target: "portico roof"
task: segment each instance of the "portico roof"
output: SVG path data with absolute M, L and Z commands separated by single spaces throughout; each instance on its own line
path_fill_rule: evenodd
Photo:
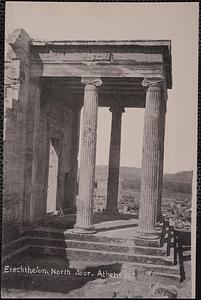
M 32 55 L 31 59 L 33 67 L 32 70 L 32 75 L 36 76 L 39 71 L 39 65 L 41 62 L 43 66 L 41 75 L 45 77 L 81 77 L 85 76 L 104 77 L 129 77 L 133 78 L 156 77 L 162 77 L 166 78 L 168 88 L 172 88 L 171 51 L 171 40 L 106 40 L 75 40 L 59 41 L 31 40 L 31 51 Z M 65 68 L 67 64 L 69 68 Z
M 169 40 L 41 40 L 33 39 L 32 41 L 32 45 L 35 46 L 54 45 L 60 46 L 61 45 L 86 45 L 93 46 L 91 45 L 99 46 L 106 45 L 110 45 L 115 46 L 113 45 L 126 46 L 162 46 L 171 47 L 171 41 Z
M 124 107 L 145 107 L 146 93 L 147 88 L 142 85 L 143 79 L 150 79 L 165 80 L 167 90 L 172 88 L 171 46 L 171 40 L 68 40 L 56 41 L 31 39 L 27 33 L 22 29 L 17 29 L 8 38 L 8 42 L 17 54 L 23 56 L 28 56 L 30 64 L 30 78 L 40 79 L 42 83 L 42 89 L 48 98 L 63 102 L 68 106 L 72 106 L 76 103 L 79 107 L 83 102 L 83 86 L 81 83 L 83 77 L 100 78 L 102 82 L 99 92 L 99 106 L 110 106 L 117 101 Z

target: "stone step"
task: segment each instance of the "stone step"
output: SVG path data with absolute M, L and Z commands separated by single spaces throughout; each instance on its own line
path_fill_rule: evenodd
M 174 281 L 180 282 L 181 278 L 180 271 L 178 268 L 177 270 L 179 274 L 166 273 L 158 272 L 154 272 L 153 276 L 159 280 L 157 281 L 162 281 L 164 279 L 169 281 L 170 278 L 176 280 Z
M 64 249 L 56 248 L 52 247 L 47 248 L 40 246 L 36 247 L 32 245 L 27 252 L 29 255 L 33 255 L 36 257 L 41 255 L 50 256 L 58 255 L 63 257 L 66 256 L 69 264 L 69 268 L 73 268 L 82 269 L 89 267 L 99 267 L 105 265 L 106 268 L 108 265 L 128 262 L 128 256 L 126 260 L 127 261 L 117 260 L 117 257 L 114 258 L 112 253 L 108 253 L 104 254 L 104 261 L 102 256 L 100 257 L 96 251 L 96 258 L 92 260 L 86 260 L 86 253 L 83 258 L 78 249 L 77 256 L 73 254 L 76 249 L 71 249 L 68 251 L 64 251 Z M 154 263 L 148 263 L 148 261 L 144 262 L 132 261 L 131 265 L 144 272 L 148 270 L 160 273 L 171 274 L 175 275 L 180 277 L 180 269 L 178 265 L 165 265 Z M 70 251 L 70 256 L 69 254 Z
M 52 230 L 49 228 L 44 228 L 42 229 L 36 229 L 29 231 L 26 232 L 26 236 L 31 237 L 29 236 L 34 237 L 38 237 L 50 239 L 61 239 L 63 238 L 64 240 L 64 231 L 58 230 Z
M 150 247 L 137 246 L 122 244 L 112 244 L 100 242 L 72 240 L 56 239 L 50 239 L 35 237 L 28 237 L 28 243 L 31 245 L 50 246 L 57 247 L 72 248 L 83 249 L 94 250 L 105 251 L 132 254 L 139 254 L 152 255 L 165 256 L 166 252 L 164 248 Z
M 137 238 L 123 238 L 106 236 L 95 234 L 85 234 L 71 233 L 67 231 L 64 234 L 66 240 L 68 239 L 72 240 L 87 241 L 100 242 L 113 244 L 114 243 L 120 243 L 139 246 L 156 247 L 160 247 L 160 241 L 158 240 L 148 240 Z
M 138 262 L 152 264 L 173 265 L 172 261 L 161 256 L 154 256 L 142 254 L 133 254 L 123 253 L 113 252 L 98 250 L 77 249 L 75 249 L 77 248 L 66 248 L 67 257 L 72 260 L 76 258 L 78 256 L 83 258 L 84 259 L 91 260 L 97 259 L 97 255 L 101 261 L 120 262 L 124 261 L 125 262 Z
M 75 248 L 82 249 L 97 250 L 113 252 L 120 252 L 130 254 L 139 254 L 165 256 L 166 254 L 165 249 L 163 248 L 141 246 L 129 244 L 127 245 L 124 241 L 124 244 L 119 243 L 119 244 L 114 243 L 110 244 L 110 243 L 97 242 L 89 241 L 91 242 L 86 241 L 66 240 L 65 241 L 65 242 L 68 248 Z
M 169 257 L 157 256 L 146 255 L 138 254 L 130 254 L 114 252 L 96 250 L 92 250 L 72 248 L 55 247 L 51 247 L 36 245 L 30 247 L 34 255 L 39 253 L 51 255 L 55 255 L 62 256 L 66 255 L 66 258 L 70 261 L 83 260 L 92 262 L 98 260 L 103 263 L 108 262 L 108 263 L 129 262 L 137 262 L 141 263 L 150 264 L 166 265 L 170 266 L 173 265 L 173 261 L 167 258 Z
M 27 232 L 27 236 L 40 237 L 45 237 L 50 239 L 53 238 L 59 238 L 57 239 L 65 238 L 65 240 L 72 240 L 87 241 L 100 242 L 113 244 L 114 243 L 121 243 L 125 244 L 129 243 L 129 245 L 143 246 L 152 247 L 160 247 L 160 241 L 159 239 L 155 240 L 142 239 L 138 238 L 123 238 L 106 236 L 95 234 L 84 234 L 74 233 L 70 230 L 63 232 L 61 230 L 56 231 L 56 230 L 52 231 L 51 229 L 47 230 L 40 229 L 36 229 L 29 232 Z
M 14 251 L 27 245 L 26 238 L 27 237 L 21 237 L 19 238 L 7 243 L 4 243 L 2 247 L 2 251 L 3 257 L 8 254 L 14 252 Z
M 159 272 L 157 270 L 153 270 L 153 271 L 154 272 L 146 271 L 142 274 L 141 275 L 139 271 L 138 273 L 137 280 L 143 281 L 150 282 L 150 283 L 154 281 L 154 282 L 158 281 L 156 282 L 163 284 L 167 284 L 167 281 L 169 284 L 178 285 L 179 285 L 181 281 L 181 276 L 179 270 L 174 270 L 176 271 L 175 273 L 171 273 L 171 270 L 163 270 Z M 176 273 L 177 272 L 179 273 Z
M 18 255 L 23 253 L 30 249 L 29 245 L 27 245 L 22 247 L 21 247 L 13 251 L 8 253 L 9 254 L 5 254 L 2 258 L 2 261 L 5 262 L 12 258 L 17 256 Z
M 158 274 L 162 273 L 167 274 L 178 276 L 180 276 L 180 270 L 179 266 L 171 265 L 171 266 L 152 264 L 142 263 L 134 262 L 133 262 L 128 264 L 132 265 L 131 266 L 138 270 L 138 274 L 143 272 L 150 271 Z M 89 262 L 88 262 L 81 260 L 77 260 L 75 261 L 71 261 L 69 265 L 69 268 L 74 268 L 78 269 L 83 270 L 88 267 L 97 267 L 95 268 L 102 266 L 103 264 L 100 260 Z M 111 265 L 111 262 L 104 262 L 104 266 L 106 267 Z M 126 262 L 122 262 L 123 265 Z M 120 262 L 116 262 L 117 264 Z
M 159 242 L 158 240 L 154 241 L 148 241 L 148 240 L 143 243 L 144 240 L 138 239 L 134 239 L 122 238 L 105 236 L 94 234 L 83 234 L 73 233 L 69 232 L 69 230 L 65 232 L 57 231 L 52 231 L 51 229 L 47 230 L 40 230 L 36 229 L 27 233 L 27 236 L 36 237 L 42 237 L 51 239 L 53 238 L 58 239 L 65 238 L 65 240 L 72 240 L 87 241 L 92 242 L 90 241 L 96 242 L 111 243 L 109 244 L 118 243 L 127 243 L 135 245 L 151 246 L 155 247 L 159 247 Z

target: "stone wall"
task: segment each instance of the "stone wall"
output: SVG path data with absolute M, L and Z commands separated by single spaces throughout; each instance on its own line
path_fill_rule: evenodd
M 42 81 L 40 77 L 36 78 L 31 78 L 31 65 L 30 54 L 31 38 L 21 29 L 13 32 L 8 38 L 9 49 L 5 65 L 5 92 L 4 115 L 4 175 L 3 198 L 3 220 L 4 224 L 23 225 L 36 222 L 45 216 L 47 203 L 47 193 L 49 161 L 50 138 L 58 141 L 57 149 L 59 160 L 59 170 L 57 194 L 57 206 L 63 209 L 66 203 L 71 202 L 70 206 L 75 205 L 75 184 L 77 180 L 77 159 L 79 132 L 79 113 L 75 112 L 71 109 L 67 108 L 64 103 L 57 102 L 52 99 L 46 99 L 42 87 Z M 69 187 L 65 187 L 66 181 L 66 174 L 69 174 L 69 178 L 74 181 Z M 78 138 L 72 138 L 76 135 Z
M 27 147 L 27 137 L 29 113 L 29 107 L 31 100 L 29 96 L 30 75 L 29 72 L 30 68 L 29 49 L 30 38 L 23 30 L 17 30 L 10 36 L 8 38 L 9 49 L 5 66 L 5 91 L 4 114 L 4 170 L 3 197 L 4 201 L 3 210 L 3 217 L 4 223 L 20 224 L 23 223 L 24 209 L 25 184 L 24 179 L 27 166 L 26 161 L 29 155 L 32 155 Z

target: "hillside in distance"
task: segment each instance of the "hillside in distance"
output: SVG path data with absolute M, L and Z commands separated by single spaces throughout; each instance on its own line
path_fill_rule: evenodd
M 172 174 L 164 174 L 163 179 L 166 182 L 173 182 L 188 183 L 192 183 L 192 178 L 193 172 L 191 171 L 181 171 L 183 172 L 179 172 Z M 120 175 L 122 179 L 126 179 L 141 180 L 141 168 L 133 167 L 120 167 Z M 108 166 L 102 165 L 98 165 L 100 166 L 96 166 L 96 174 L 99 175 L 108 175 Z
M 170 174 L 164 174 L 163 179 L 163 190 L 167 190 L 176 193 L 186 193 L 191 194 L 192 192 L 192 180 L 193 172 L 191 171 L 183 171 L 178 173 Z M 124 188 L 139 190 L 140 190 L 141 176 L 141 168 L 133 167 L 120 167 L 120 176 L 123 181 L 123 184 Z M 108 166 L 100 165 L 102 166 L 96 166 L 96 177 L 103 176 L 108 176 Z
M 140 180 L 141 178 L 141 168 L 133 167 L 120 167 L 120 177 L 123 179 L 127 179 Z M 98 165 L 100 166 L 96 166 L 96 174 L 100 176 L 100 175 L 104 175 L 107 176 L 108 174 L 108 166 L 102 165 Z

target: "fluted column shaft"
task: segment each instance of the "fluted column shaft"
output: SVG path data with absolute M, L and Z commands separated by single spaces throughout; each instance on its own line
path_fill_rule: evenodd
M 164 89 L 162 80 L 156 80 L 154 81 L 144 81 L 144 85 L 149 85 L 146 96 L 146 104 L 144 122 L 143 148 L 142 161 L 141 190 L 139 217 L 139 222 L 138 231 L 143 237 L 152 238 L 157 238 L 156 229 L 155 228 L 159 205 L 159 197 L 162 192 L 162 179 L 164 140 Z
M 165 127 L 166 109 L 167 96 L 167 92 L 165 89 L 162 95 L 163 99 L 162 100 L 160 115 L 160 130 L 159 134 L 160 144 L 160 156 L 158 168 L 159 168 L 158 187 L 158 199 L 156 209 L 156 221 L 158 222 L 161 220 L 162 216 L 161 208 L 162 202 L 162 194 L 163 178 L 163 174 L 164 156 L 164 149 L 165 131 Z
M 82 127 L 81 150 L 81 160 L 80 164 L 79 185 L 79 189 L 77 205 L 77 214 L 76 223 L 74 227 L 74 231 L 84 233 L 90 233 L 95 232 L 92 220 L 93 212 L 94 181 L 95 175 L 95 167 L 96 149 L 97 127 L 98 105 L 98 99 L 97 86 L 101 86 L 101 79 L 85 78 L 81 82 L 85 84 L 84 93 L 84 101 L 83 116 Z
M 124 111 L 124 107 L 115 106 L 110 108 L 110 110 L 112 113 L 111 137 L 110 142 L 109 163 L 108 177 L 107 194 L 107 201 L 106 212 L 110 214 L 114 214 L 118 213 L 118 199 L 119 177 L 120 160 L 121 140 L 121 122 L 122 114 Z

